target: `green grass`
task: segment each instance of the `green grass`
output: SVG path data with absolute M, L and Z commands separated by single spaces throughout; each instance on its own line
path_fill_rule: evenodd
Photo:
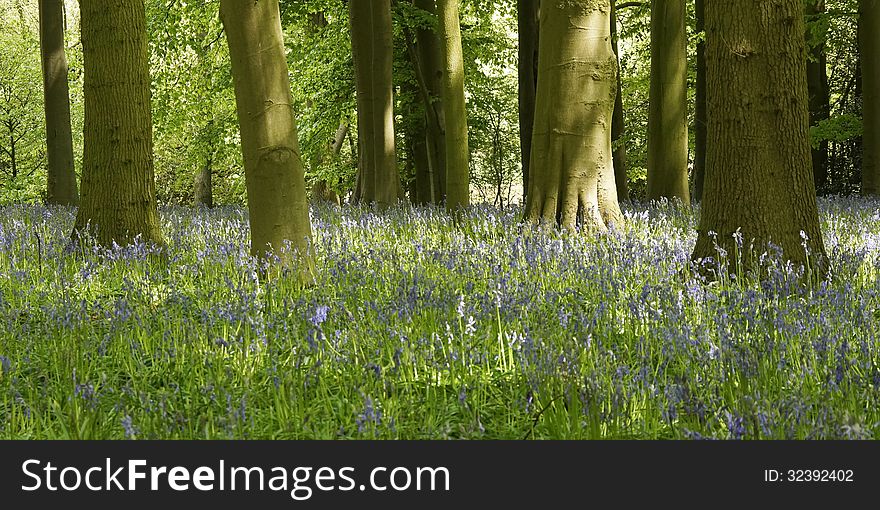
M 877 201 L 837 199 L 821 203 L 826 242 L 835 272 L 831 280 L 805 287 L 797 274 L 772 261 L 768 281 L 724 279 L 710 286 L 698 281 L 688 261 L 696 218 L 690 213 L 664 208 L 631 207 L 625 231 L 597 237 L 532 231 L 519 225 L 519 211 L 475 208 L 456 226 L 439 209 L 397 209 L 381 215 L 357 208 L 312 210 L 319 276 L 315 287 L 300 289 L 291 277 L 261 283 L 248 253 L 246 212 L 231 207 L 208 211 L 169 208 L 161 212 L 170 258 L 156 263 L 144 246 L 106 251 L 89 245 L 76 254 L 64 253 L 73 211 L 14 205 L 0 211 L 0 438 L 321 438 L 508 438 L 869 438 L 880 433 L 880 357 L 878 353 L 880 222 Z

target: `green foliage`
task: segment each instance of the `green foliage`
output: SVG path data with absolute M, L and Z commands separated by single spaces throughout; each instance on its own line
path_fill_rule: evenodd
M 155 165 L 159 198 L 162 203 L 191 203 L 195 176 L 209 162 L 213 170 L 215 203 L 243 204 L 245 192 L 229 59 L 216 1 L 146 0 L 152 77 Z M 337 0 L 281 0 L 280 5 L 303 159 L 310 184 L 322 180 L 342 195 L 354 187 L 357 165 L 357 130 L 356 103 L 347 4 Z M 520 180 L 516 54 L 516 4 L 507 0 L 463 0 L 462 27 L 472 180 L 475 197 L 498 204 L 520 200 Z M 45 193 L 45 153 L 36 2 L 0 0 L 0 203 L 40 201 Z M 826 12 L 807 16 L 807 48 L 824 47 L 827 54 L 831 108 L 831 118 L 812 127 L 812 143 L 829 142 L 830 192 L 855 192 L 860 178 L 861 152 L 858 120 L 861 114 L 856 0 L 826 0 Z M 631 194 L 636 199 L 643 197 L 647 162 L 647 121 L 650 68 L 650 3 L 642 1 L 618 11 L 622 87 L 626 130 L 620 143 L 626 147 Z M 407 42 L 418 28 L 436 29 L 437 18 L 413 6 L 411 0 L 393 1 L 395 118 L 399 167 L 405 181 L 412 178 L 411 140 L 425 113 L 411 64 Z M 77 1 L 66 0 L 66 33 L 75 157 L 78 169 L 82 151 L 82 64 Z M 688 2 L 691 144 L 693 148 L 693 103 L 695 47 L 706 35 L 694 31 L 693 4 Z M 342 123 L 351 126 L 338 158 L 330 155 L 329 144 Z M 11 176 L 9 119 L 15 121 L 17 176 Z
M 818 148 L 822 142 L 827 141 L 842 143 L 858 138 L 862 135 L 862 121 L 860 118 L 850 114 L 841 114 L 819 122 L 816 126 L 811 127 L 811 143 L 814 148 Z
M 44 103 L 40 54 L 38 16 L 36 3 L 5 0 L 0 2 L 0 204 L 42 201 L 46 193 L 46 161 Z M 74 42 L 78 39 L 78 29 L 67 32 L 70 91 L 75 153 L 78 162 L 82 147 L 81 54 Z M 69 5 L 68 11 L 75 10 L 75 5 Z
M 825 0 L 825 13 L 807 16 L 807 38 L 808 48 L 814 48 L 824 43 L 828 66 L 828 82 L 830 94 L 830 118 L 811 127 L 811 143 L 817 148 L 822 141 L 828 141 L 829 160 L 828 165 L 830 184 L 819 192 L 844 194 L 858 191 L 858 185 L 861 181 L 861 105 L 860 60 L 858 44 L 858 0 Z
M 623 103 L 625 131 L 620 142 L 626 147 L 630 197 L 634 199 L 643 199 L 646 193 L 648 104 L 650 87 L 650 5 L 646 4 L 618 10 L 618 38 L 620 69 L 619 75 L 623 89 Z
M 245 195 L 235 102 L 228 51 L 219 15 L 219 1 L 185 2 L 159 0 L 151 0 L 146 3 L 151 55 L 152 99 L 154 134 L 154 152 L 158 194 L 161 203 L 191 203 L 193 199 L 193 186 L 197 173 L 209 163 L 214 172 L 213 187 L 215 203 L 244 203 Z
M 282 2 L 281 8 L 285 31 L 293 98 L 297 115 L 300 143 L 307 179 L 312 182 L 325 180 L 331 188 L 341 193 L 353 188 L 356 176 L 356 151 L 352 148 L 357 135 L 356 122 L 356 97 L 347 5 L 343 2 L 313 1 Z M 332 158 L 329 148 L 339 127 L 344 123 L 350 124 L 349 135 L 352 143 L 344 143 L 339 158 Z
M 501 206 L 521 199 L 521 172 L 518 107 L 517 50 L 516 40 L 512 36 L 518 28 L 514 2 L 490 1 L 463 2 L 462 17 L 462 29 L 468 115 L 472 182 L 481 200 Z

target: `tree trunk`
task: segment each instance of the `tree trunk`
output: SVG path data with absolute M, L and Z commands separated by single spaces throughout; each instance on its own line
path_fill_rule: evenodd
M 16 151 L 17 141 L 15 137 L 11 135 L 10 138 L 10 147 L 9 151 L 11 162 L 11 177 L 13 181 L 17 179 L 18 173 L 18 168 Z
M 684 0 L 653 0 L 651 12 L 651 67 L 648 133 L 648 155 L 647 198 L 654 200 L 663 198 L 680 200 L 683 205 L 689 205 L 687 107 L 687 95 L 686 12 Z
M 695 202 L 700 202 L 702 198 L 705 178 L 707 141 L 706 64 L 705 39 L 701 38 L 697 44 L 696 53 L 695 115 L 695 134 L 694 173 L 694 187 L 693 194 Z M 705 32 L 705 0 L 695 0 L 696 24 L 697 34 Z
M 325 179 L 321 179 L 313 185 L 310 195 L 313 200 L 333 203 L 337 205 L 341 205 L 341 198 Z M 341 151 L 342 147 L 350 129 L 348 121 L 344 121 L 339 126 L 333 140 L 327 149 L 328 155 L 324 157 L 329 157 L 333 160 L 337 159 Z M 317 167 L 323 163 L 323 156 L 314 162 Z
M 605 230 L 609 225 L 622 225 L 623 218 L 618 204 L 611 150 L 611 123 L 616 93 L 617 64 L 611 45 L 610 28 L 610 0 L 543 0 L 541 6 L 537 99 L 530 169 L 531 176 L 526 208 L 526 219 L 534 223 L 554 223 L 566 228 L 573 228 L 580 224 L 589 229 Z
M 807 64 L 807 77 L 809 100 L 810 124 L 814 126 L 830 117 L 830 96 L 827 69 L 826 42 L 827 30 L 824 30 L 818 42 L 810 48 Z M 821 190 L 827 183 L 828 177 L 828 159 L 829 145 L 828 141 L 822 141 L 818 147 L 812 149 L 812 160 L 814 179 L 817 191 Z M 807 15 L 813 17 L 825 13 L 825 0 L 812 0 L 807 5 Z
M 262 260 L 271 260 L 271 256 L 278 256 L 283 266 L 293 266 L 300 280 L 307 283 L 313 278 L 314 268 L 310 245 L 311 231 L 301 155 L 292 103 L 286 56 L 281 25 L 278 0 L 267 0 L 243 2 L 236 0 L 220 0 L 220 13 L 227 39 L 230 54 L 246 181 L 251 237 L 251 253 Z
M 442 94 L 443 88 L 442 49 L 437 31 L 429 28 L 423 28 L 416 31 L 417 49 L 417 73 L 419 80 L 423 81 L 427 97 L 425 101 L 426 121 L 426 144 L 429 170 L 432 181 L 432 201 L 436 204 L 444 203 L 446 195 L 446 144 L 445 125 Z M 433 16 L 437 14 L 435 0 L 415 0 L 415 5 Z
M 880 0 L 860 0 L 860 44 L 862 84 L 863 133 L 862 192 L 869 195 L 880 195 Z
M 163 244 L 160 228 L 155 191 L 148 45 L 143 0 L 124 0 L 109 2 L 94 0 L 81 0 L 81 32 L 84 61 L 84 143 L 81 202 L 74 227 L 74 237 L 87 230 L 104 246 L 129 244 L 139 235 L 144 243 Z
M 619 72 L 620 68 L 620 56 L 618 42 L 616 0 L 611 2 L 611 17 L 610 15 L 612 48 L 615 55 L 618 69 L 617 91 L 612 120 L 612 129 L 613 161 L 618 200 L 625 201 L 629 200 L 626 149 L 623 139 L 625 132 L 625 122 L 622 98 L 622 79 Z
M 523 182 L 523 200 L 525 201 L 529 187 L 529 169 L 533 128 L 535 113 L 537 78 L 539 27 L 538 16 L 539 0 L 518 0 L 518 75 L 520 139 Z
M 742 254 L 742 268 L 759 270 L 758 255 L 766 251 L 770 242 L 781 248 L 784 257 L 797 265 L 807 266 L 814 275 L 824 275 L 829 266 L 820 228 L 814 188 L 810 153 L 807 85 L 806 81 L 803 4 L 801 0 L 729 0 L 724 2 L 708 2 L 706 7 L 708 102 L 709 108 L 707 170 L 698 238 L 693 255 L 694 259 L 718 258 L 715 243 L 726 251 L 731 261 Z M 739 250 L 734 235 L 740 229 L 745 249 Z M 731 262 L 730 271 L 736 272 L 740 269 Z
M 430 161 L 428 147 L 427 120 L 424 115 L 420 115 L 412 132 L 407 133 L 408 164 L 413 173 L 413 184 L 411 188 L 410 199 L 414 205 L 425 205 L 433 202 L 433 185 L 430 167 Z
M 63 0 L 39 0 L 39 7 L 41 50 L 44 92 L 47 147 L 47 200 L 48 204 L 75 205 L 79 202 L 73 152 L 68 81 L 68 68 L 65 53 Z
M 394 120 L 392 78 L 392 26 L 390 0 L 349 1 L 353 58 L 354 62 L 357 93 L 359 162 L 358 182 L 354 202 L 374 203 L 381 207 L 387 207 L 397 203 L 401 188 L 395 149 Z
M 417 131 L 413 136 L 411 147 L 415 175 L 414 178 L 415 184 L 412 200 L 415 205 L 426 205 L 432 203 L 430 165 L 428 155 L 428 148 L 425 137 L 420 137 Z
M 205 163 L 196 176 L 194 187 L 194 205 L 212 208 L 213 206 L 212 165 L 212 156 L 208 155 L 205 160 Z
M 446 205 L 447 211 L 454 212 L 469 205 L 469 155 L 467 118 L 464 85 L 464 69 L 459 14 L 461 0 L 438 0 L 438 8 L 441 45 L 444 65 L 443 88 L 443 103 L 446 128 Z

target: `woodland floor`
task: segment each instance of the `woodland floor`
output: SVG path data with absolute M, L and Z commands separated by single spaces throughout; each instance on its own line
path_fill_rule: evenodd
M 695 214 L 662 207 L 626 206 L 626 229 L 599 236 L 523 230 L 518 209 L 473 208 L 457 227 L 439 210 L 402 208 L 378 215 L 367 209 L 319 207 L 312 210 L 318 273 L 317 285 L 303 290 L 285 277 L 262 283 L 248 251 L 246 211 L 228 206 L 208 211 L 169 207 L 161 212 L 170 257 L 158 263 L 145 245 L 108 250 L 86 245 L 76 254 L 64 253 L 74 214 L 70 209 L 18 206 L 0 209 L 0 438 L 880 438 L 880 202 L 856 198 L 820 199 L 825 240 L 835 273 L 830 280 L 806 286 L 798 274 L 768 255 L 769 280 L 723 278 L 712 286 L 700 282 L 688 260 L 694 240 Z

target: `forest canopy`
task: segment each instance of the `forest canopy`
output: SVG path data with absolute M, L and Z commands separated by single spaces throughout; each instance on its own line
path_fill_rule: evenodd
M 160 203 L 192 203 L 195 197 L 195 180 L 208 167 L 212 173 L 213 203 L 237 204 L 245 201 L 244 175 L 240 156 L 229 55 L 225 46 L 217 1 L 197 2 L 146 0 L 149 43 L 157 189 Z M 336 159 L 323 156 L 342 124 L 356 125 L 356 97 L 346 3 L 340 0 L 280 1 L 293 95 L 308 182 L 326 182 L 337 193 L 351 192 L 355 182 L 357 129 L 347 131 Z M 502 205 L 522 200 L 517 77 L 517 5 L 513 0 L 463 1 L 461 9 L 471 175 L 476 199 Z M 816 187 L 821 194 L 859 192 L 861 185 L 861 88 L 857 0 L 825 0 L 823 9 L 807 10 L 806 19 L 809 64 L 824 63 L 825 75 L 811 74 L 819 99 L 812 115 L 811 142 L 825 163 Z M 4 0 L 0 4 L 0 160 L 0 203 L 39 201 L 45 197 L 45 145 L 42 93 L 32 85 L 40 81 L 39 19 L 36 1 Z M 615 144 L 624 150 L 630 193 L 635 200 L 646 196 L 648 153 L 648 98 L 650 86 L 650 2 L 622 2 L 617 11 L 621 86 L 625 128 Z M 397 1 L 393 5 L 395 112 L 398 129 L 398 169 L 405 185 L 414 182 L 415 155 L 408 139 L 421 128 L 423 109 L 409 53 L 419 30 L 432 29 L 437 22 L 409 2 Z M 65 46 L 69 65 L 70 99 L 77 170 L 82 156 L 82 47 L 79 43 L 79 9 L 77 1 L 65 1 Z M 692 175 L 695 156 L 695 94 L 697 47 L 705 36 L 697 26 L 693 2 L 686 2 L 688 163 Z M 316 13 L 321 13 L 322 23 L 315 24 Z

